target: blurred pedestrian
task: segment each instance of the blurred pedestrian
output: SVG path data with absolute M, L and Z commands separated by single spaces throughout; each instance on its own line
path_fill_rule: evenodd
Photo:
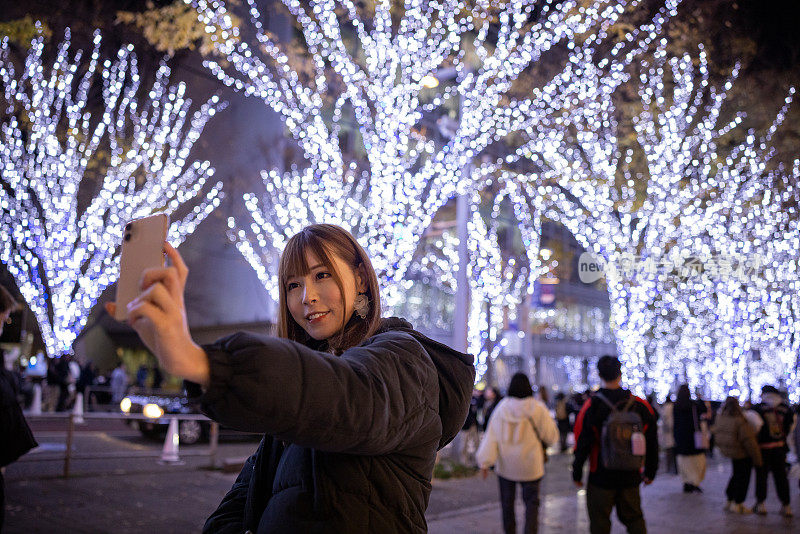
M 205 413 L 224 425 L 264 434 L 262 442 L 203 529 L 207 532 L 400 532 L 424 532 L 436 453 L 454 438 L 467 415 L 475 374 L 472 358 L 417 333 L 407 321 L 397 318 L 382 319 L 377 275 L 365 251 L 348 231 L 330 224 L 314 224 L 288 239 L 278 264 L 278 337 L 238 333 L 201 348 L 192 340 L 187 327 L 184 293 L 188 270 L 179 253 L 166 242 L 163 246 L 172 266 L 145 271 L 142 294 L 128 306 L 131 323 L 166 372 L 196 383 L 187 387 L 191 396 L 198 395 Z
M 534 398 L 530 381 L 524 373 L 516 373 L 511 379 L 507 392 L 507 396 L 500 401 L 493 413 L 476 456 L 484 480 L 488 474 L 488 469 L 493 466 L 498 477 L 504 533 L 511 534 L 516 532 L 515 502 L 517 484 L 522 487 L 522 498 L 525 505 L 525 523 L 524 530 L 526 534 L 536 533 L 538 529 L 538 517 L 540 482 L 545 472 L 546 448 L 558 441 L 558 428 L 544 403 Z
M 118 366 L 112 371 L 110 379 L 110 385 L 112 396 L 112 403 L 117 404 L 125 397 L 129 383 L 129 381 L 125 365 L 123 362 L 119 362 Z
M 550 398 L 549 393 L 547 389 L 544 385 L 538 385 L 536 391 L 536 396 L 546 407 L 550 408 Z
M 38 445 L 26 421 L 19 403 L 17 383 L 12 373 L 5 368 L 4 362 L 0 360 L 0 533 L 3 529 L 5 508 L 5 496 L 4 475 L 5 467 L 15 461 L 21 456 Z M 4 287 L 0 285 L 0 336 L 11 314 L 18 306 L 14 298 Z
M 559 435 L 560 452 L 564 452 L 568 450 L 567 441 L 568 435 L 571 429 L 570 428 L 568 404 L 566 397 L 561 391 L 555 395 L 555 412 Z
M 793 439 L 795 451 L 796 465 L 796 469 L 800 470 L 800 404 L 795 405 L 795 420 L 793 434 Z M 800 487 L 800 477 L 798 477 L 798 487 Z
M 668 395 L 664 403 L 660 408 L 659 428 L 659 444 L 661 448 L 665 453 L 665 468 L 668 473 L 674 474 L 678 473 L 675 450 L 674 425 L 674 404 L 672 400 L 672 396 Z
M 474 454 L 477 449 L 480 439 L 480 432 L 478 420 L 478 416 L 482 408 L 484 400 L 482 391 L 473 387 L 468 413 L 460 431 L 454 439 L 452 444 L 454 459 L 458 462 L 464 465 L 474 465 Z
M 779 391 L 773 385 L 766 385 L 762 387 L 761 398 L 761 403 L 753 407 L 763 420 L 763 424 L 757 436 L 763 459 L 763 465 L 756 469 L 756 504 L 753 511 L 764 516 L 767 512 L 765 502 L 767 495 L 767 484 L 768 474 L 772 474 L 777 494 L 782 504 L 780 514 L 790 518 L 793 514 L 790 505 L 790 494 L 786 461 L 786 454 L 788 450 L 787 441 L 793 421 L 793 413 L 789 407 L 784 401 Z
M 725 510 L 741 514 L 752 513 L 744 504 L 748 489 L 752 471 L 754 464 L 758 469 L 762 464 L 762 458 L 760 449 L 756 440 L 755 433 L 745 417 L 737 398 L 729 396 L 725 401 L 712 428 L 712 432 L 716 439 L 717 445 L 723 455 L 731 459 L 732 473 L 726 489 L 727 502 L 725 506 Z
M 93 363 L 91 361 L 87 361 L 81 369 L 79 378 L 76 384 L 76 391 L 86 396 L 86 390 L 95 384 L 97 373 Z
M 478 422 L 481 433 L 486 432 L 489 420 L 495 408 L 503 398 L 498 388 L 492 386 L 484 389 L 483 394 L 483 403 L 478 415 Z
M 70 392 L 69 388 L 71 375 L 70 372 L 70 360 L 69 355 L 65 354 L 56 359 L 55 370 L 57 376 L 58 396 L 56 407 L 57 412 L 65 411 L 68 407 L 68 403 Z
M 141 389 L 145 389 L 147 385 L 147 381 L 149 372 L 146 365 L 142 364 L 139 367 L 136 373 L 136 387 Z
M 682 384 L 679 388 L 673 410 L 674 418 L 674 432 L 676 460 L 678 470 L 683 482 L 683 492 L 688 493 L 703 493 L 699 486 L 705 477 L 707 463 L 705 452 L 709 445 L 709 434 L 701 423 L 704 419 L 706 404 L 692 399 L 688 384 Z
M 701 429 L 708 437 L 708 446 L 706 450 L 706 455 L 712 459 L 714 455 L 715 441 L 715 435 L 710 432 L 710 428 L 715 422 L 716 413 L 714 408 L 709 400 L 703 399 L 700 388 L 696 388 L 695 393 L 697 401 L 702 403 L 705 408 L 701 417 Z
M 598 360 L 597 369 L 603 385 L 583 406 L 575 423 L 576 444 L 572 469 L 573 481 L 577 487 L 583 487 L 582 477 L 584 464 L 589 458 L 590 468 L 586 498 L 591 534 L 608 534 L 611 530 L 611 514 L 615 506 L 618 517 L 629 533 L 646 534 L 646 524 L 642 509 L 639 487 L 641 483 L 651 484 L 656 475 L 659 461 L 657 427 L 653 409 L 645 400 L 633 395 L 630 391 L 621 387 L 621 361 L 614 356 L 606 355 Z M 624 439 L 613 439 L 620 436 Z
M 152 390 L 159 390 L 162 386 L 164 377 L 158 365 L 153 365 L 151 369 L 152 377 Z

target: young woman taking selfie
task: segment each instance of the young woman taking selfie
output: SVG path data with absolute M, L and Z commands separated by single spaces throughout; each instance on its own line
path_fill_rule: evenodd
M 425 516 L 436 452 L 454 437 L 466 418 L 474 380 L 472 358 L 421 335 L 401 318 L 382 319 L 377 276 L 364 250 L 348 232 L 334 225 L 320 224 L 307 227 L 288 241 L 279 263 L 279 311 L 277 337 L 238 333 L 201 348 L 189 337 L 183 295 L 188 270 L 175 248 L 164 244 L 171 266 L 145 271 L 141 295 L 128 306 L 130 322 L 167 371 L 197 384 L 204 412 L 214 420 L 236 429 L 266 434 L 254 455 L 249 458 L 229 493 L 205 524 L 204 532 L 426 532 Z

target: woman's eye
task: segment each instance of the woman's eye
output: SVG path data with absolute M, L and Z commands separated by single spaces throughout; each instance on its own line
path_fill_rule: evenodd
M 320 272 L 316 274 L 316 278 L 318 279 L 322 279 L 327 278 L 331 276 L 330 273 L 326 272 Z
M 295 282 L 290 282 L 292 283 L 287 284 L 287 291 L 290 291 L 295 288 L 299 287 L 299 284 Z

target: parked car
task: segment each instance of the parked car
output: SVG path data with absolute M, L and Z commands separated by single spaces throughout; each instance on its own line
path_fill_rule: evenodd
M 138 414 L 144 415 L 147 419 L 129 418 L 128 423 L 139 430 L 146 437 L 156 440 L 163 440 L 168 429 L 169 419 L 162 416 L 172 414 L 179 414 L 202 415 L 200 410 L 199 403 L 190 401 L 184 394 L 132 394 L 125 397 L 120 403 L 120 410 L 127 416 Z M 210 434 L 211 422 L 207 420 L 188 419 L 178 421 L 178 432 L 180 443 L 190 445 L 209 438 Z M 220 434 L 252 437 L 260 439 L 260 435 L 236 431 L 220 425 Z

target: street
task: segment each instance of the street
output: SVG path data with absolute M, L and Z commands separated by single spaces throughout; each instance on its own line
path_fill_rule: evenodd
M 76 430 L 72 448 L 77 457 L 71 461 L 71 478 L 62 479 L 63 459 L 38 460 L 63 455 L 65 433 L 54 428 L 55 423 L 34 423 L 34 430 L 41 447 L 6 469 L 7 510 L 5 531 L 9 534 L 41 532 L 92 533 L 197 532 L 231 486 L 238 472 L 210 469 L 209 446 L 205 443 L 180 447 L 181 465 L 159 464 L 162 444 L 145 438 L 123 423 L 107 421 L 103 423 L 92 422 Z M 776 515 L 778 504 L 771 485 L 767 516 L 738 516 L 723 512 L 724 489 L 729 471 L 728 462 L 717 459 L 710 462 L 703 495 L 682 494 L 680 480 L 674 475 L 661 474 L 653 485 L 642 489 L 643 505 L 650 532 L 700 532 L 748 534 L 759 532 L 796 532 L 798 518 L 788 520 Z M 430 533 L 472 532 L 479 533 L 502 532 L 496 478 L 491 474 L 486 481 L 477 476 L 462 479 L 434 480 L 427 515 Z M 541 488 L 540 533 L 588 532 L 584 498 L 573 486 L 568 471 L 570 455 L 556 455 L 551 458 Z M 253 439 L 222 435 L 215 464 L 219 467 L 227 463 L 233 466 L 252 452 L 258 444 Z M 795 513 L 800 515 L 797 481 L 792 479 L 792 497 Z M 82 457 L 94 453 L 120 453 L 113 458 L 91 459 Z M 615 518 L 615 532 L 623 532 Z M 522 511 L 518 502 L 518 518 L 521 523 Z

